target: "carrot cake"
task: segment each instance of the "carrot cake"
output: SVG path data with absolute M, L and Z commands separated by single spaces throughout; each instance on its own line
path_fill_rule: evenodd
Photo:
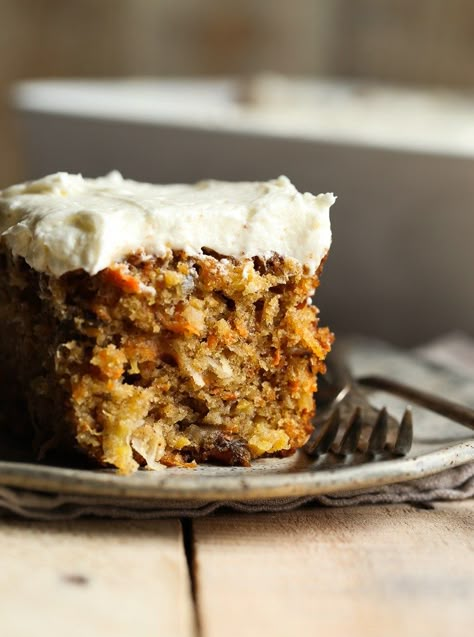
M 328 328 L 318 327 L 318 311 L 311 302 L 331 241 L 329 210 L 335 199 L 332 194 L 301 194 L 285 176 L 266 182 L 237 182 L 204 181 L 194 184 L 153 185 L 127 180 L 117 172 L 91 180 L 62 172 L 0 191 L 0 333 L 2 424 L 29 438 L 41 459 L 51 450 L 80 450 L 100 466 L 116 467 L 124 475 L 141 467 L 191 466 L 198 462 L 248 465 L 253 458 L 288 455 L 305 443 L 312 429 L 317 374 L 324 371 L 324 361 L 333 337 Z

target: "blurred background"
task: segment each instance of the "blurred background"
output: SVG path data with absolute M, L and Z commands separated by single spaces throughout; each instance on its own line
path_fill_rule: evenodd
M 137 179 L 175 181 L 213 177 L 233 179 L 265 179 L 285 172 L 301 190 L 333 191 L 340 197 L 334 209 L 334 246 L 319 295 L 323 321 L 336 330 L 362 332 L 409 346 L 455 329 L 474 334 L 474 293 L 471 274 L 474 264 L 471 245 L 474 228 L 474 100 L 474 2 L 461 0 L 219 0 L 0 0 L 0 187 L 55 170 L 74 170 L 90 176 L 116 168 Z M 199 85 L 191 85 L 179 105 L 179 122 L 159 109 L 172 87 L 162 86 L 157 94 L 151 82 L 161 78 L 210 78 L 232 77 L 232 100 L 213 111 L 214 87 L 199 107 Z M 17 84 L 32 79 L 107 79 L 107 84 L 51 84 Z M 149 78 L 146 82 L 116 86 L 108 80 L 115 78 Z M 257 81 L 261 72 L 277 73 L 268 80 Z M 254 109 L 239 111 L 238 104 L 246 100 Z M 205 111 L 216 121 L 205 121 Z

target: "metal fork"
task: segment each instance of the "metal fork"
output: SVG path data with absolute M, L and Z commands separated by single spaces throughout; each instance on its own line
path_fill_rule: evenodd
M 343 457 L 357 455 L 359 460 L 366 460 L 388 458 L 406 455 L 412 446 L 413 436 L 413 425 L 411 412 L 407 407 L 400 422 L 387 413 L 386 408 L 378 409 L 371 405 L 361 387 L 352 376 L 344 361 L 343 353 L 339 347 L 333 350 L 328 360 L 328 373 L 318 379 L 318 412 L 314 421 L 315 429 L 304 448 L 309 455 L 318 457 L 329 452 Z

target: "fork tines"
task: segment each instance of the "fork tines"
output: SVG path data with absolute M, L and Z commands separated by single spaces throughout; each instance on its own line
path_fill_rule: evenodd
M 388 439 L 393 436 L 393 427 L 389 427 L 389 416 L 386 408 L 382 408 L 371 422 L 364 419 L 362 408 L 358 406 L 352 413 L 349 419 L 341 417 L 341 409 L 336 408 L 329 417 L 319 424 L 307 444 L 305 448 L 308 453 L 316 457 L 330 452 L 343 457 L 355 454 L 362 454 L 369 459 L 400 456 L 406 455 L 411 448 L 413 437 L 413 424 L 411 410 L 406 408 L 400 424 L 397 420 L 397 427 L 394 444 L 389 444 Z M 338 435 L 344 422 L 349 422 L 340 441 L 336 441 Z M 364 442 L 368 436 L 368 442 Z
M 397 438 L 393 448 L 394 454 L 400 456 L 406 455 L 411 448 L 413 441 L 413 420 L 411 411 L 408 407 L 404 412 Z
M 344 434 L 336 453 L 343 456 L 353 453 L 359 447 L 363 424 L 361 407 L 355 409 L 348 427 Z
M 385 449 L 387 443 L 388 423 L 388 414 L 386 409 L 384 406 L 380 411 L 375 422 L 375 424 L 370 435 L 367 450 L 368 453 L 374 456 L 383 452 Z
M 328 418 L 315 430 L 310 439 L 306 444 L 305 448 L 308 453 L 317 456 L 324 454 L 331 450 L 339 430 L 341 421 L 341 417 L 339 408 L 336 408 L 329 418 Z

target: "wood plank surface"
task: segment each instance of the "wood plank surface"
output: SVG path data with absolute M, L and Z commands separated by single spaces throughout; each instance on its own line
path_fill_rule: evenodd
M 14 520 L 0 520 L 0 634 L 5 637 L 101 636 L 128 637 L 132 635 L 187 637 L 193 634 L 193 611 L 186 560 L 179 521 L 139 522 L 89 520 L 62 523 L 29 522 Z
M 308 510 L 276 515 L 239 516 L 233 514 L 195 521 L 195 572 L 199 620 L 203 637 L 269 635 L 273 637 L 309 634 L 335 637 L 411 635 L 418 637 L 456 636 L 470 634 L 474 625 L 474 500 L 465 503 L 437 504 L 432 511 L 407 505 Z

